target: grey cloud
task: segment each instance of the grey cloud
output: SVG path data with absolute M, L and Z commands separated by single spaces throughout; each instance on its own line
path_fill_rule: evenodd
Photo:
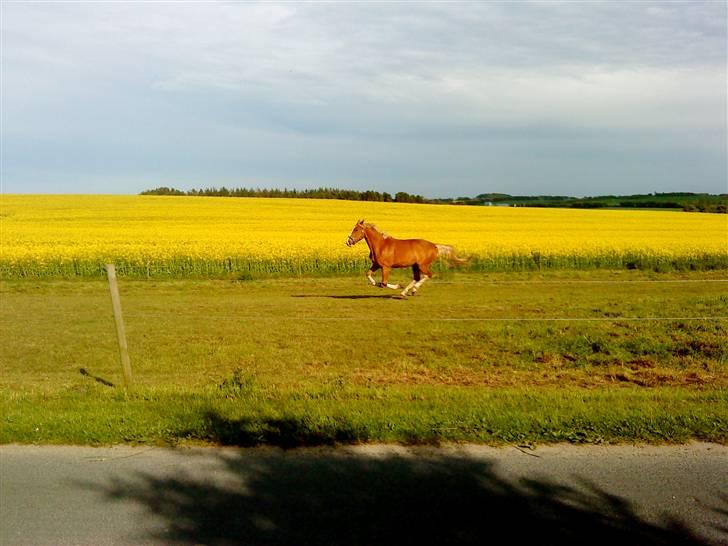
M 137 4 L 8 4 L 3 6 L 3 137 L 7 151 L 3 171 L 6 186 L 13 188 L 41 179 L 93 178 L 113 169 L 114 188 L 156 176 L 216 184 L 252 177 L 283 184 L 348 182 L 361 187 L 439 194 L 444 180 L 453 193 L 463 194 L 489 182 L 492 173 L 514 193 L 541 184 L 545 193 L 562 193 L 589 180 L 598 194 L 618 179 L 630 188 L 660 180 L 668 188 L 682 182 L 718 192 L 725 186 L 726 54 L 726 4 L 721 2 L 487 2 L 446 3 L 254 4 L 245 3 Z

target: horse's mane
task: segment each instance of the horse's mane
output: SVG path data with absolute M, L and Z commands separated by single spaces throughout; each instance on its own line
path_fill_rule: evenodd
M 391 236 L 387 233 L 379 230 L 377 226 L 375 224 L 371 223 L 365 223 L 364 225 L 373 229 L 379 233 L 385 238 L 390 238 Z

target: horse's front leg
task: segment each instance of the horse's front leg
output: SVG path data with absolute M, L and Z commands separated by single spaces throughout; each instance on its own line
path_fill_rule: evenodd
M 382 266 L 382 281 L 379 286 L 383 288 L 384 287 L 397 290 L 402 287 L 398 284 L 392 284 L 388 283 L 388 278 L 391 268 Z
M 367 272 L 367 278 L 369 282 L 372 286 L 376 286 L 378 284 L 377 283 L 373 276 L 373 272 L 374 273 L 382 267 L 375 263 L 374 262 L 372 266 Z

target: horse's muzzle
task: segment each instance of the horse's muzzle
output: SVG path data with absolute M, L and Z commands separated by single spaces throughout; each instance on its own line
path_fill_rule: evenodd
M 356 243 L 350 235 L 347 239 L 346 244 L 346 245 L 350 247 L 354 245 Z

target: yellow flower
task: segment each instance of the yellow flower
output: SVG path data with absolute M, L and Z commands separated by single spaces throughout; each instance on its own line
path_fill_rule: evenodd
M 0 275 L 17 276 L 21 270 L 41 277 L 61 266 L 84 264 L 80 274 L 98 274 L 93 265 L 111 261 L 126 263 L 128 270 L 166 267 L 175 275 L 183 261 L 199 273 L 250 268 L 296 273 L 296 268 L 342 270 L 359 269 L 369 252 L 363 243 L 351 250 L 343 242 L 357 219 L 364 217 L 396 238 L 419 238 L 454 245 L 460 254 L 474 256 L 483 267 L 507 269 L 535 263 L 563 267 L 578 265 L 622 266 L 631 260 L 712 262 L 728 264 L 728 219 L 725 215 L 656 211 L 471 207 L 298 199 L 229 198 L 150 196 L 51 196 L 5 195 L 0 196 Z

